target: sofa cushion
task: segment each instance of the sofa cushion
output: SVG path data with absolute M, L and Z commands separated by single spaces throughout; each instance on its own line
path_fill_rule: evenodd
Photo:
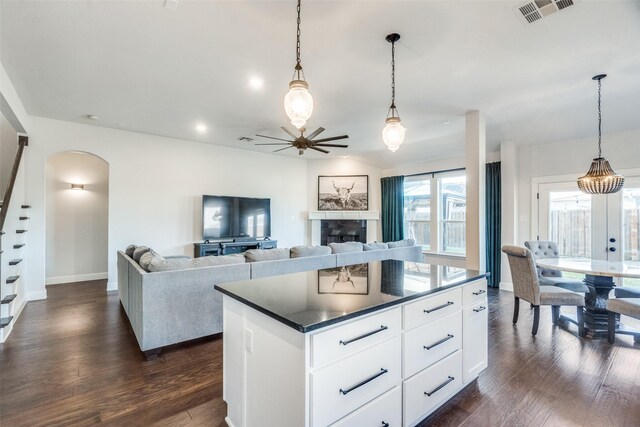
M 316 256 L 327 255 L 331 254 L 331 248 L 325 246 L 321 246 L 299 245 L 291 248 L 290 253 L 290 258 L 299 258 L 303 257 Z
M 141 268 L 148 272 L 149 272 L 149 264 L 155 259 L 159 260 L 163 260 L 164 258 L 159 254 L 152 250 L 148 250 L 150 251 L 143 253 L 140 257 L 139 262 L 138 262 Z
M 148 272 L 157 272 L 177 270 L 187 269 L 191 268 L 195 268 L 195 263 L 191 259 L 177 258 L 167 259 L 153 258 L 148 265 Z
M 241 264 L 245 263 L 245 257 L 241 254 L 232 254 L 234 255 L 214 256 L 209 256 L 194 258 L 193 261 L 196 267 L 215 266 L 222 265 L 237 264 Z
M 378 242 L 374 242 L 372 243 L 367 243 L 363 245 L 363 250 L 366 251 L 377 250 L 384 249 L 388 249 L 389 247 L 387 243 Z
M 132 258 L 139 263 L 140 257 L 145 253 L 150 251 L 151 250 L 149 247 L 143 246 L 139 246 L 134 250 Z
M 415 240 L 413 239 L 405 239 L 401 240 L 392 242 L 388 242 L 388 247 L 391 248 L 406 247 L 415 246 Z
M 347 242 L 343 243 L 330 243 L 328 246 L 330 247 L 333 254 L 341 253 L 358 252 L 363 251 L 363 244 L 359 242 Z
M 133 254 L 137 246 L 132 244 L 128 246 L 127 247 L 125 250 L 125 254 L 130 257 L 133 258 Z
M 267 249 L 263 250 L 259 249 L 252 249 L 245 252 L 244 256 L 247 262 L 256 262 L 272 260 L 283 259 L 290 259 L 290 250 L 287 248 L 276 248 L 274 249 Z

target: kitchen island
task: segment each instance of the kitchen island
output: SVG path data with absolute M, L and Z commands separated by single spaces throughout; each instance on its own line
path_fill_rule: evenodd
M 218 285 L 214 287 L 224 294 L 223 398 L 227 403 L 227 424 L 231 427 L 273 426 L 277 427 L 362 426 L 415 426 L 474 379 L 487 365 L 487 326 L 486 273 L 405 261 L 389 260 L 369 263 L 366 269 L 366 288 L 350 282 L 349 269 L 355 271 L 360 267 L 350 266 L 337 273 L 333 285 L 325 286 L 319 280 L 327 280 L 326 272 L 312 271 Z

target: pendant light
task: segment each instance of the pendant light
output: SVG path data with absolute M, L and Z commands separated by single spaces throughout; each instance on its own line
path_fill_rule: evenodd
M 386 36 L 386 40 L 391 43 L 392 47 L 392 82 L 391 86 L 392 92 L 392 101 L 388 113 L 385 126 L 382 132 L 383 141 L 387 146 L 389 150 L 393 152 L 397 151 L 401 144 L 403 143 L 406 129 L 403 127 L 395 105 L 395 43 L 400 39 L 400 35 L 396 33 L 393 33 Z
M 618 192 L 622 189 L 624 182 L 624 177 L 615 173 L 606 159 L 602 157 L 601 148 L 602 131 L 601 98 L 601 81 L 608 75 L 604 74 L 600 74 L 593 77 L 598 83 L 598 157 L 593 160 L 588 173 L 577 180 L 578 188 L 583 192 L 589 194 L 609 194 Z
M 296 54 L 296 65 L 294 69 L 294 74 L 292 80 L 289 85 L 289 90 L 285 96 L 284 101 L 284 105 L 285 111 L 293 126 L 299 129 L 303 128 L 313 112 L 313 99 L 308 90 L 308 84 L 304 79 L 304 73 L 301 65 L 300 54 L 300 37 L 301 33 L 300 28 L 301 0 L 297 1 L 297 31 Z

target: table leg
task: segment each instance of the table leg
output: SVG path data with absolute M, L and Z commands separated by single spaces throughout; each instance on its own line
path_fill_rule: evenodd
M 590 292 L 585 295 L 585 323 L 586 337 L 590 339 L 601 338 L 606 338 L 607 332 L 608 314 L 606 308 L 606 303 L 609 297 L 609 293 L 613 289 L 615 285 L 612 277 L 588 275 L 586 275 L 584 281 Z M 616 318 L 619 320 L 619 316 Z

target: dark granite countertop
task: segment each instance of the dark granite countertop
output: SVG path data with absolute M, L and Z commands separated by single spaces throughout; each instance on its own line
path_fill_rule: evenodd
M 303 333 L 308 332 L 444 290 L 486 277 L 490 274 L 476 271 L 438 265 L 392 260 L 347 266 L 343 271 L 341 266 L 335 269 L 319 270 L 215 285 L 215 289 Z

